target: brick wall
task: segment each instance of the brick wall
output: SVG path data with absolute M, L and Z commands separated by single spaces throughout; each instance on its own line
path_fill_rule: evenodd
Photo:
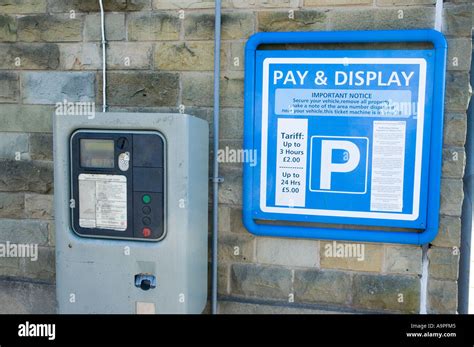
M 99 5 L 97 0 L 0 0 L 0 242 L 39 243 L 40 253 L 37 263 L 26 259 L 0 258 L 0 312 L 54 312 L 54 232 L 51 121 L 55 103 L 64 101 L 96 101 L 99 111 L 101 99 L 101 62 Z M 420 295 L 421 247 L 383 244 L 365 244 L 365 261 L 325 257 L 326 242 L 254 237 L 241 224 L 241 164 L 223 163 L 220 172 L 225 179 L 219 193 L 219 280 L 220 312 L 241 312 L 418 312 Z M 108 47 L 108 100 L 111 111 L 185 112 L 212 121 L 213 79 L 213 0 L 105 0 Z M 257 31 L 302 31 L 433 28 L 435 18 L 435 0 L 224 0 L 222 24 L 221 123 L 221 147 L 241 148 L 243 129 L 243 47 L 247 38 Z M 449 44 L 440 232 L 429 251 L 428 312 L 443 313 L 456 311 L 463 175 L 465 162 L 466 109 L 470 96 L 469 75 L 471 51 L 472 6 L 470 0 L 445 1 L 443 13 L 443 29 Z

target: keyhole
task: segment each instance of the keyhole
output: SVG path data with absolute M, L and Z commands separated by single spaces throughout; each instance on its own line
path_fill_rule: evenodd
M 151 285 L 151 284 L 150 280 L 143 280 L 140 285 L 141 289 L 146 291 L 150 289 Z
M 124 137 L 122 137 L 118 139 L 117 143 L 117 147 L 122 150 L 127 148 L 128 146 L 128 140 Z

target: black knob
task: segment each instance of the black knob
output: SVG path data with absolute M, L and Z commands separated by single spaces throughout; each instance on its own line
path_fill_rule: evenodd
M 145 279 L 141 281 L 140 288 L 145 291 L 150 289 L 151 285 L 151 284 L 150 280 L 146 279 Z

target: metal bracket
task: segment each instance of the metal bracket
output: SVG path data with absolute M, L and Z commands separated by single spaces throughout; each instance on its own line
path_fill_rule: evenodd
M 222 183 L 224 182 L 224 178 L 222 177 L 210 177 L 210 181 L 213 183 Z

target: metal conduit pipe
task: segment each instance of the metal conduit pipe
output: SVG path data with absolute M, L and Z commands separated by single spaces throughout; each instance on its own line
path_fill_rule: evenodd
M 101 34 L 102 40 L 101 38 L 102 48 L 102 103 L 102 112 L 106 112 L 107 110 L 106 90 L 107 86 L 106 73 L 106 45 L 107 43 L 105 35 L 105 19 L 103 1 L 99 0 L 100 9 L 101 13 Z
M 217 272 L 218 258 L 217 254 L 218 250 L 218 200 L 219 184 L 222 180 L 219 176 L 218 152 L 219 148 L 219 107 L 220 85 L 220 64 L 221 32 L 221 0 L 215 0 L 215 26 L 214 59 L 214 103 L 213 126 L 213 175 L 212 179 L 213 193 L 213 209 L 212 213 L 213 217 L 212 240 L 212 297 L 211 302 L 212 314 L 217 314 L 217 284 L 218 276 Z

